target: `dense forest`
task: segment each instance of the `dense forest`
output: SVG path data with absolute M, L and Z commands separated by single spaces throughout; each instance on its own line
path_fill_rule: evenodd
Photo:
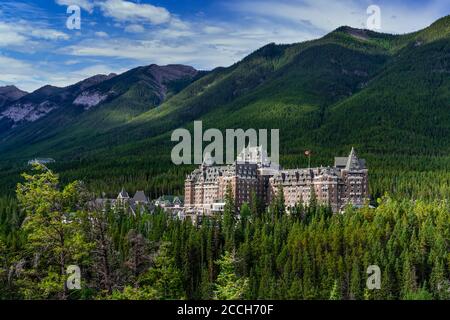
M 217 128 L 223 132 L 227 129 L 280 129 L 280 165 L 286 168 L 305 167 L 307 162 L 302 155 L 304 150 L 313 150 L 312 165 L 331 165 L 334 156 L 346 156 L 353 145 L 370 165 L 372 194 L 378 197 L 385 192 L 414 198 L 428 192 L 433 195 L 437 186 L 441 195 L 446 194 L 449 168 L 450 134 L 448 103 L 450 96 L 450 57 L 450 17 L 444 17 L 425 29 L 406 35 L 392 35 L 344 27 L 339 28 L 316 40 L 283 45 L 267 44 L 229 67 L 221 67 L 189 77 L 163 83 L 168 89 L 165 100 L 155 99 L 155 70 L 168 68 L 152 65 L 133 69 L 96 85 L 98 92 L 115 91 L 117 95 L 96 106 L 84 111 L 71 103 L 79 91 L 80 83 L 66 88 L 59 88 L 53 96 L 38 98 L 35 92 L 23 98 L 38 105 L 48 100 L 58 102 L 58 108 L 36 122 L 18 123 L 6 130 L 0 121 L 0 194 L 12 197 L 15 184 L 28 161 L 36 157 L 49 157 L 56 160 L 54 167 L 64 183 L 79 179 L 89 183 L 89 189 L 99 194 L 104 192 L 111 196 L 124 187 L 129 191 L 143 190 L 153 198 L 162 194 L 181 194 L 183 178 L 192 168 L 173 167 L 169 153 L 176 143 L 171 143 L 171 133 L 178 128 L 192 129 L 193 121 L 202 120 L 204 129 Z M 438 182 L 420 190 L 413 181 L 432 181 L 431 176 L 438 177 Z M 61 100 L 61 91 L 66 99 Z
M 43 166 L 37 166 L 31 174 L 24 174 L 22 182 L 17 185 L 17 198 L 4 198 L 0 200 L 0 298 L 5 299 L 450 299 L 450 253 L 450 202 L 426 197 L 413 201 L 384 195 L 377 199 L 376 208 L 367 207 L 358 210 L 349 208 L 342 214 L 332 214 L 330 208 L 318 205 L 314 198 L 308 207 L 301 203 L 288 215 L 280 195 L 264 210 L 255 196 L 251 203 L 243 205 L 239 216 L 235 213 L 232 196 L 227 193 L 225 214 L 197 221 L 177 219 L 156 208 L 155 212 L 139 212 L 132 216 L 126 207 L 111 208 L 108 204 L 102 209 L 90 206 L 93 195 L 81 181 L 60 183 L 58 175 Z M 370 265 L 378 265 L 381 271 L 381 289 L 370 290 L 366 287 L 367 269 Z M 78 265 L 81 271 L 81 289 L 69 289 L 66 284 L 68 265 Z
M 450 96 L 450 17 L 444 17 L 425 29 L 406 35 L 391 35 L 343 27 L 317 40 L 287 45 L 268 44 L 229 67 L 219 68 L 165 84 L 169 88 L 166 99 L 155 101 L 153 66 L 137 68 L 99 84 L 99 89 L 114 88 L 120 95 L 83 112 L 68 100 L 38 122 L 0 125 L 0 299 L 450 299 L 450 257 L 450 133 L 448 103 Z M 158 209 L 133 215 L 125 208 L 96 208 L 91 201 L 99 196 L 114 197 L 124 187 L 130 194 L 142 189 L 152 200 L 162 195 L 182 195 L 184 178 L 193 166 L 174 166 L 170 158 L 172 130 L 179 128 L 192 130 L 193 120 L 203 120 L 203 129 L 280 129 L 280 165 L 285 168 L 305 168 L 309 162 L 303 155 L 304 150 L 312 150 L 311 166 L 331 166 L 333 157 L 346 156 L 352 147 L 368 162 L 371 201 L 364 209 L 347 208 L 343 214 L 332 214 L 329 208 L 315 203 L 299 204 L 294 212 L 288 213 L 279 197 L 267 208 L 262 208 L 256 197 L 241 208 L 240 215 L 234 212 L 233 199 L 228 195 L 225 214 L 196 221 L 177 219 Z M 38 156 L 56 159 L 48 168 L 40 167 L 19 179 L 29 160 Z M 381 272 L 381 289 L 369 290 L 366 285 L 368 266 L 378 265 Z M 81 290 L 66 287 L 68 265 L 77 265 L 81 272 Z M 65 88 L 73 95 L 78 86 Z M 46 100 L 36 99 L 37 106 Z

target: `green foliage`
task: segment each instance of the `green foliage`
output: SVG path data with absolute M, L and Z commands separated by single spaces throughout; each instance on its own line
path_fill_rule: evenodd
M 175 265 L 174 258 L 169 255 L 169 246 L 167 243 L 163 243 L 160 248 L 159 254 L 156 258 L 153 267 L 149 269 L 147 273 L 142 276 L 141 283 L 153 287 L 158 298 L 163 300 L 174 299 L 182 299 L 184 296 L 182 278 L 182 273 Z
M 158 209 L 154 213 L 143 212 L 135 216 L 121 209 L 107 206 L 101 211 L 86 205 L 90 199 L 79 183 L 69 183 L 64 187 L 60 186 L 57 175 L 43 167 L 37 167 L 35 175 L 24 175 L 25 182 L 18 185 L 18 198 L 25 215 L 24 222 L 13 222 L 1 215 L 0 268 L 1 298 L 142 299 L 373 299 L 448 299 L 450 219 L 450 204 L 446 201 L 400 200 L 390 197 L 381 197 L 377 208 L 349 209 L 343 214 L 331 214 L 329 207 L 299 205 L 297 214 L 280 213 L 275 215 L 269 210 L 234 220 L 232 196 L 229 200 L 229 217 L 205 217 L 199 226 L 187 220 L 174 219 Z M 68 292 L 65 288 L 65 267 L 69 264 L 78 264 L 82 270 L 82 290 Z M 381 268 L 381 290 L 366 289 L 367 267 L 374 264 Z M 18 209 L 9 201 L 3 199 L 1 212 L 10 212 Z M 250 209 L 245 203 L 241 211 L 249 213 Z M 7 270 L 15 270 L 11 276 Z
M 155 88 L 145 68 L 138 68 L 107 81 L 100 89 L 113 89 L 121 96 L 79 115 L 65 107 L 64 116 L 71 113 L 66 125 L 61 125 L 60 117 L 52 116 L 15 131 L 2 134 L 0 169 L 0 192 L 10 195 L 25 162 L 37 154 L 45 154 L 56 159 L 54 169 L 61 173 L 62 181 L 71 181 L 82 177 L 92 191 L 111 195 L 117 193 L 124 185 L 129 191 L 144 190 L 154 198 L 163 194 L 182 194 L 184 177 L 193 167 L 174 168 L 170 161 L 170 132 L 176 128 L 185 127 L 192 130 L 192 120 L 203 120 L 205 129 L 212 127 L 224 130 L 228 128 L 280 128 L 281 164 L 286 167 L 307 166 L 307 160 L 300 156 L 305 149 L 314 150 L 313 165 L 330 164 L 334 155 L 345 155 L 353 144 L 369 161 L 371 190 L 376 199 L 388 191 L 392 196 L 427 197 L 439 198 L 448 193 L 449 116 L 447 111 L 450 83 L 448 77 L 448 56 L 449 38 L 448 25 L 450 20 L 447 16 L 424 30 L 408 35 L 391 35 L 341 28 L 320 39 L 291 45 L 268 44 L 229 68 L 219 68 L 194 79 L 181 79 L 167 84 L 169 92 L 163 104 L 155 109 Z M 422 181 L 427 187 L 417 186 L 416 180 Z
M 65 114 L 63 119 L 55 116 L 8 134 L 2 133 L 0 170 L 0 299 L 29 298 L 200 299 L 214 297 L 214 291 L 223 288 L 223 298 L 231 297 L 237 282 L 247 280 L 248 287 L 240 298 L 269 299 L 449 299 L 450 236 L 448 196 L 450 192 L 449 122 L 448 105 L 450 86 L 448 76 L 449 18 L 444 18 L 423 31 L 408 35 L 396 36 L 340 28 L 322 39 L 298 44 L 265 46 L 229 68 L 220 68 L 199 77 L 191 85 L 187 79 L 168 84 L 168 99 L 157 109 L 151 84 L 141 70 L 136 70 L 114 80 L 113 86 L 122 96 L 78 117 L 74 114 Z M 241 220 L 237 219 L 231 188 L 227 193 L 225 214 L 221 217 L 205 218 L 200 225 L 173 219 L 159 210 L 131 216 L 125 211 L 108 207 L 103 211 L 84 206 L 90 200 L 82 184 L 72 181 L 81 178 L 92 193 L 114 196 L 123 186 L 130 192 L 142 189 L 153 198 L 163 194 L 182 194 L 184 178 L 193 166 L 174 167 L 170 161 L 170 131 L 179 127 L 192 128 L 192 120 L 204 120 L 204 128 L 281 128 L 281 164 L 285 167 L 307 167 L 307 159 L 300 156 L 306 148 L 313 150 L 312 165 L 330 165 L 334 156 L 347 154 L 353 144 L 369 165 L 370 192 L 375 209 L 348 210 L 342 215 L 333 215 L 329 208 L 301 203 L 287 216 L 280 193 L 266 212 L 255 195 L 241 209 Z M 18 202 L 12 194 L 25 162 L 37 154 L 52 156 L 58 161 L 50 166 L 61 173 L 61 179 L 43 167 L 34 175 L 25 175 L 17 190 Z M 83 272 L 83 291 L 67 292 L 64 288 L 64 268 L 68 263 L 80 264 Z M 368 290 L 365 286 L 367 265 L 378 264 L 382 271 L 381 290 Z
M 220 271 L 215 284 L 214 297 L 220 300 L 234 300 L 241 299 L 245 294 L 248 287 L 248 279 L 242 279 L 237 277 L 235 273 L 235 256 L 226 251 L 220 260 L 216 262 L 219 267 Z
M 406 293 L 404 299 L 407 300 L 433 300 L 433 295 L 424 288 L 420 288 L 419 290 Z
M 332 289 L 330 293 L 330 297 L 329 300 L 340 300 L 341 298 L 340 293 L 339 295 L 339 290 L 337 281 L 335 281 L 333 285 Z
M 107 300 L 154 300 L 157 298 L 157 294 L 155 290 L 149 287 L 137 288 L 132 287 L 130 286 L 126 286 L 122 291 L 116 290 L 113 291 L 111 295 L 106 297 Z
M 23 231 L 27 236 L 27 242 L 23 248 L 34 258 L 34 268 L 26 271 L 27 277 L 22 280 L 25 287 L 25 298 L 50 298 L 59 297 L 64 299 L 68 296 L 68 291 L 64 283 L 66 278 L 66 267 L 71 264 L 82 265 L 87 257 L 90 249 L 90 244 L 86 242 L 79 225 L 80 213 L 85 203 L 83 197 L 83 186 L 77 182 L 70 183 L 61 190 L 59 186 L 58 176 L 48 169 L 41 165 L 35 165 L 34 169 L 38 172 L 34 175 L 23 174 L 25 182 L 17 185 L 17 198 L 26 215 L 23 225 Z M 36 286 L 35 279 L 40 280 Z
M 277 193 L 269 208 L 270 211 L 273 217 L 279 218 L 280 217 L 284 214 L 286 210 L 285 205 L 285 199 L 284 192 L 282 187 L 281 184 L 278 188 Z

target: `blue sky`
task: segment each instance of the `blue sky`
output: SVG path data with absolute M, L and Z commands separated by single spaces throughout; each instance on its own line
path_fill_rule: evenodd
M 0 0 L 0 85 L 14 84 L 25 90 L 32 91 L 46 84 L 65 86 L 99 73 L 121 72 L 140 65 L 180 63 L 194 66 L 199 69 L 211 69 L 218 66 L 228 66 L 260 47 L 270 42 L 281 43 L 301 42 L 319 37 L 342 25 L 365 28 L 368 15 L 366 11 L 369 5 L 378 5 L 381 10 L 381 32 L 406 33 L 426 27 L 437 19 L 450 13 L 450 1 L 446 0 L 368 0 L 139 0 L 44 0 L 20 1 Z M 69 30 L 65 24 L 69 16 L 66 12 L 68 5 L 78 5 L 81 9 L 81 30 Z

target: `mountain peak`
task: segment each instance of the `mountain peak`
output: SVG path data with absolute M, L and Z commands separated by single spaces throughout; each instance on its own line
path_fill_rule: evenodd
M 105 81 L 109 80 L 118 75 L 114 73 L 111 73 L 107 75 L 105 74 L 98 74 L 85 79 L 73 85 L 69 86 L 70 87 L 79 87 L 78 90 L 82 91 L 87 89 L 88 88 L 101 83 Z
M 0 105 L 3 105 L 17 100 L 28 94 L 27 92 L 21 90 L 15 86 L 13 85 L 9 85 L 1 87 L 0 88 Z
M 357 39 L 362 40 L 368 40 L 379 34 L 377 32 L 366 29 L 361 29 L 348 26 L 341 26 L 333 31 L 331 34 L 342 33 L 349 35 Z
M 39 88 L 32 93 L 38 93 L 46 95 L 50 95 L 54 93 L 54 92 L 59 90 L 60 89 L 62 88 L 50 85 L 45 85 L 40 88 Z
M 191 66 L 184 65 L 180 64 L 172 64 L 161 66 L 154 64 L 152 64 L 144 69 L 148 72 L 160 83 L 167 81 L 177 80 L 186 77 L 193 77 L 199 72 Z
M 0 94 L 3 95 L 8 95 L 19 96 L 17 95 L 23 96 L 27 94 L 29 94 L 28 93 L 22 90 L 21 90 L 14 85 L 9 85 L 1 87 L 0 88 Z
M 196 72 L 197 70 L 191 66 L 180 64 L 170 64 L 162 66 L 156 64 L 152 64 L 147 67 L 149 70 L 153 70 L 172 71 L 191 72 Z

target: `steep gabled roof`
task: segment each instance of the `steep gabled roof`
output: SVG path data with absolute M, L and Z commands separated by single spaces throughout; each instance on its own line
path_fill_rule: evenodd
M 148 199 L 143 191 L 137 191 L 134 196 L 133 199 L 136 202 L 148 202 Z
M 335 162 L 334 166 L 341 169 L 350 170 L 359 170 L 364 169 L 366 168 L 365 161 L 364 159 L 359 159 L 354 148 L 352 147 L 351 151 L 348 157 L 335 157 Z
M 348 170 L 356 170 L 363 169 L 362 165 L 356 154 L 356 153 L 353 147 L 352 147 L 351 151 L 347 159 L 347 161 L 345 169 Z
M 118 198 L 129 198 L 129 195 L 128 194 L 124 189 L 123 187 L 120 193 L 119 192 Z

